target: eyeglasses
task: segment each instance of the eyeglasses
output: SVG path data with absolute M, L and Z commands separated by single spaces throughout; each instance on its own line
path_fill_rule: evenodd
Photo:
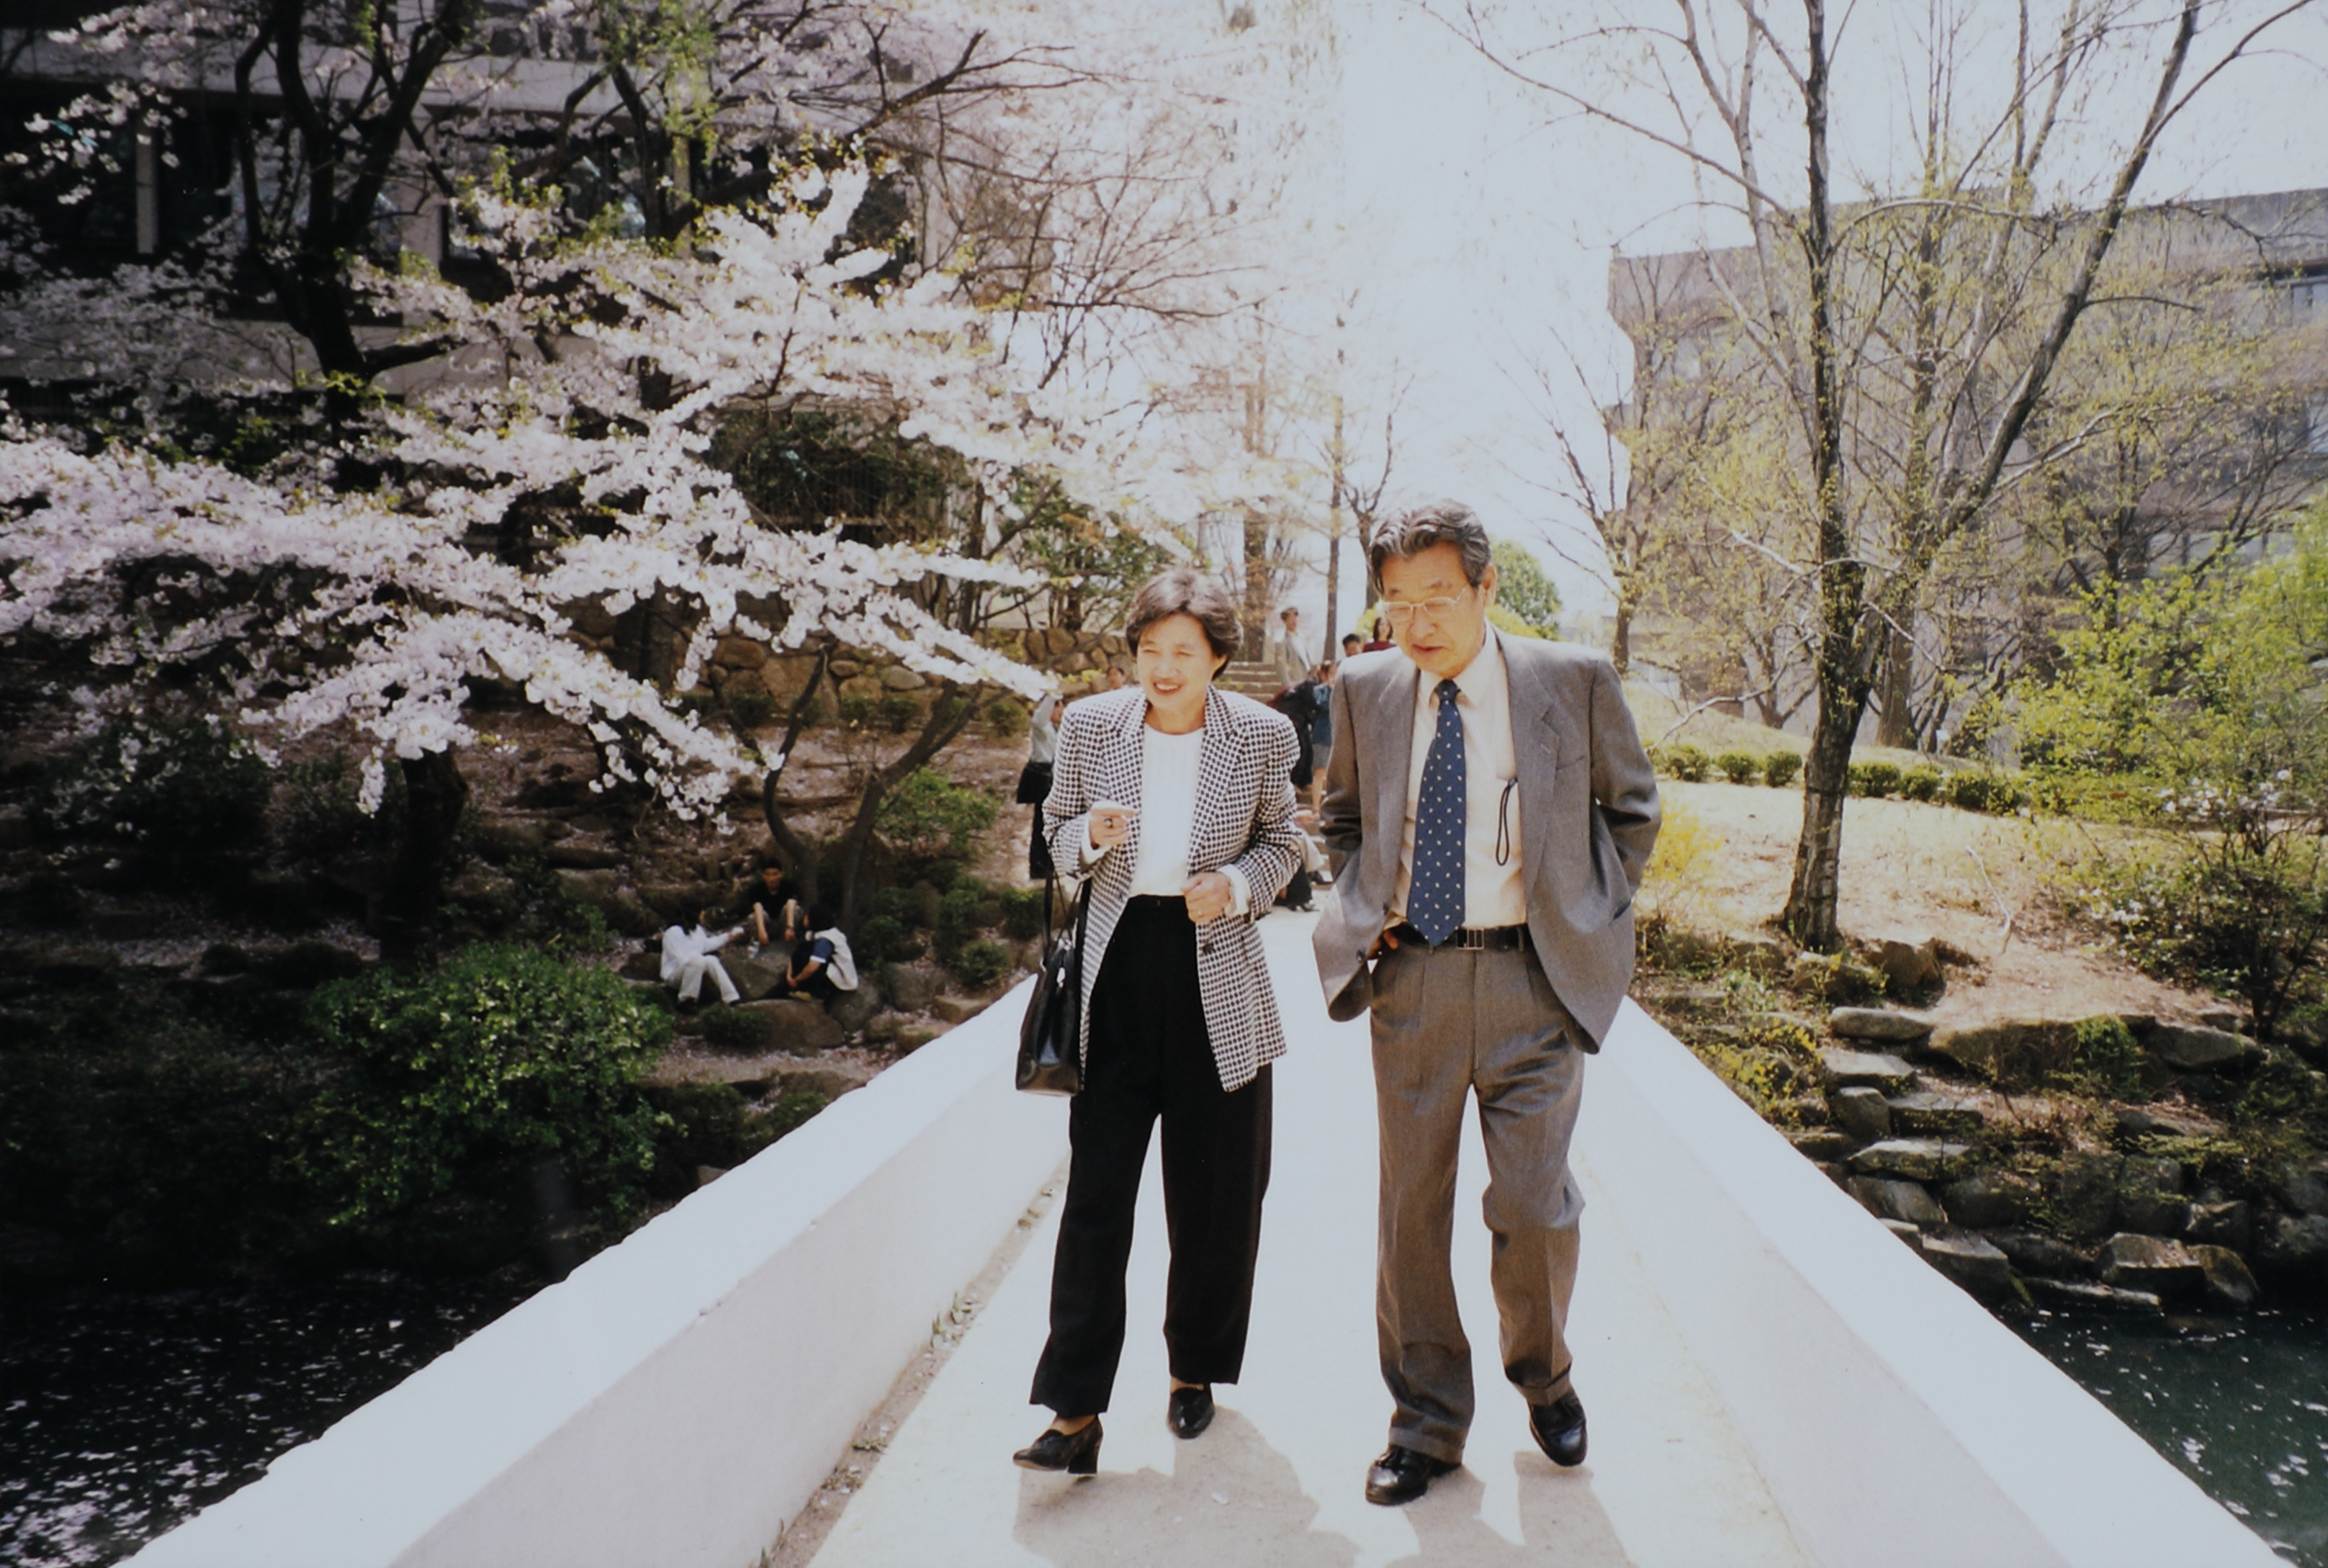
M 1380 601 L 1380 608 L 1385 622 L 1394 626 L 1402 626 L 1410 622 L 1417 612 L 1426 613 L 1435 622 L 1445 617 L 1465 597 L 1464 593 L 1452 596 L 1443 596 L 1412 603 L 1396 602 L 1386 599 Z

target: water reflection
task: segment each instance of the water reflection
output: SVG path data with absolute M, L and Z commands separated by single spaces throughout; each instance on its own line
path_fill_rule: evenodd
M 2310 1568 L 2328 1568 L 2328 1318 L 2299 1311 L 2267 1309 L 2235 1317 L 2172 1316 L 2162 1318 L 2052 1312 L 2012 1324 L 2017 1331 L 2248 1525 L 2285 1558 Z
M 269 1460 L 396 1383 L 530 1294 L 534 1284 L 408 1280 L 392 1276 L 350 1276 L 331 1281 L 153 1292 L 83 1289 L 0 1302 L 0 1561 L 30 1568 L 75 1568 L 110 1563 L 261 1474 Z

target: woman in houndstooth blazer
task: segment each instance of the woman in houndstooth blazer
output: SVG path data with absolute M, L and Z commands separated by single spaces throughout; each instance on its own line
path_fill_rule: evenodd
M 1172 1384 L 1167 1417 L 1178 1436 L 1195 1438 L 1213 1418 L 1212 1383 L 1236 1381 L 1244 1347 L 1270 1145 L 1270 1063 L 1286 1048 L 1254 917 L 1268 909 L 1300 863 L 1290 773 L 1298 747 L 1291 724 L 1259 703 L 1211 686 L 1240 639 L 1236 605 L 1221 584 L 1182 569 L 1150 581 L 1134 599 L 1126 631 L 1136 651 L 1139 685 L 1074 703 L 1064 713 L 1045 815 L 1054 859 L 1063 874 L 1093 883 L 1084 958 L 1084 1085 L 1069 1111 L 1072 1157 L 1052 1283 L 1051 1329 L 1030 1396 L 1058 1417 L 1016 1460 L 1025 1468 L 1092 1473 L 1125 1330 L 1125 1279 L 1136 1197 L 1151 1129 L 1159 1120 L 1170 1263 L 1165 1325 Z

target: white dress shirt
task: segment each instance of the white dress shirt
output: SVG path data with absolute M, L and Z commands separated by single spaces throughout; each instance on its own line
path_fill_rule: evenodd
M 1198 786 L 1204 729 L 1176 736 L 1142 725 L 1141 796 L 1138 819 L 1138 857 L 1128 897 L 1181 897 L 1190 878 L 1189 850 Z M 1244 914 L 1249 903 L 1249 888 L 1241 871 L 1232 865 L 1219 868 L 1233 886 L 1231 915 Z M 1107 851 L 1087 847 L 1085 856 L 1087 866 Z
M 1521 849 L 1523 839 L 1507 671 L 1497 632 L 1490 626 L 1483 648 L 1457 678 L 1457 709 L 1463 729 L 1466 774 L 1464 854 L 1465 901 L 1461 925 L 1471 927 L 1515 926 L 1526 921 Z M 1439 720 L 1438 678 L 1418 669 L 1414 721 L 1400 859 L 1390 918 L 1393 925 L 1404 918 L 1413 864 L 1417 810 L 1426 761 Z M 1497 864 L 1500 810 L 1505 864 Z
M 691 960 L 710 957 L 728 944 L 733 934 L 724 931 L 716 935 L 701 925 L 688 928 L 674 925 L 665 930 L 662 939 L 660 972 L 664 983 L 671 983 L 680 978 L 682 965 Z

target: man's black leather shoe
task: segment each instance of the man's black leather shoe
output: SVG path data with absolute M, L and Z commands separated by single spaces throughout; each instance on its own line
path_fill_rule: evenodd
M 1387 1506 L 1403 1505 L 1424 1495 L 1432 1480 L 1453 1471 L 1457 1465 L 1394 1443 L 1369 1469 L 1364 1493 L 1368 1502 Z
M 1170 1393 L 1168 1404 L 1168 1422 L 1176 1436 L 1184 1440 L 1195 1438 L 1206 1430 L 1214 1417 L 1216 1406 L 1209 1385 L 1174 1388 Z
M 1587 1449 L 1587 1428 L 1585 1413 L 1577 1395 L 1572 1391 L 1552 1404 L 1530 1407 L 1530 1431 L 1538 1446 L 1555 1464 L 1566 1468 L 1576 1467 L 1585 1460 Z

